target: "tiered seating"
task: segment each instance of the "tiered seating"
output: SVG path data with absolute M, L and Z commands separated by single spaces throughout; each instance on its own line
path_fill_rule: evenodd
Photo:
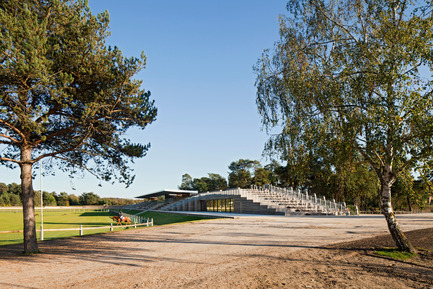
M 275 211 L 274 212 L 279 214 L 283 213 L 287 215 L 298 214 L 346 214 L 347 209 L 345 204 L 337 204 L 335 201 L 331 202 L 315 196 L 310 196 L 306 193 L 289 189 L 270 186 L 266 186 L 262 188 L 254 187 L 250 189 L 233 189 L 225 191 L 209 192 L 199 194 L 175 203 L 168 204 L 160 207 L 161 210 L 199 210 L 200 208 L 196 207 L 194 203 L 198 200 L 204 200 L 221 199 L 222 196 L 234 196 L 236 195 L 240 197 L 240 202 L 244 202 L 244 208 L 248 201 Z M 257 213 L 261 210 L 257 206 Z
M 124 209 L 139 210 L 146 211 L 151 210 L 159 203 L 156 201 L 147 201 L 143 202 L 131 205 L 125 206 Z

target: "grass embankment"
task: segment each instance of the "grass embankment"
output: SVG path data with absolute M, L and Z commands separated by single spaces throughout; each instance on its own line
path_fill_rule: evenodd
M 43 221 L 44 229 L 54 229 L 73 228 L 77 230 L 72 231 L 44 232 L 44 240 L 79 236 L 79 229 L 81 224 L 84 228 L 88 227 L 109 226 L 112 222 L 114 226 L 115 224 L 110 217 L 114 214 L 108 212 L 94 211 L 86 211 L 77 209 L 73 210 L 46 210 L 43 214 Z M 0 211 L 0 231 L 17 231 L 23 229 L 23 218 L 21 210 L 12 210 L 10 211 Z M 197 217 L 149 212 L 140 214 L 142 217 L 154 219 L 154 225 L 161 225 L 199 220 L 204 218 Z M 10 233 L 6 234 L 0 234 L 0 245 L 18 244 L 23 242 L 23 233 Z M 107 233 L 110 229 L 93 229 L 83 231 L 84 235 L 102 233 Z M 41 219 L 40 211 L 38 211 L 36 217 L 36 229 L 40 229 Z M 125 211 L 125 213 L 133 214 L 140 212 Z M 113 227 L 117 230 L 122 230 L 126 228 Z M 40 232 L 37 233 L 38 241 L 40 238 Z
M 146 212 L 142 213 L 138 213 L 138 215 L 147 218 L 153 218 L 154 222 L 154 225 L 163 225 L 175 223 L 188 222 L 206 219 L 208 219 L 208 218 L 196 216 L 183 215 L 179 214 L 162 213 L 154 212 Z

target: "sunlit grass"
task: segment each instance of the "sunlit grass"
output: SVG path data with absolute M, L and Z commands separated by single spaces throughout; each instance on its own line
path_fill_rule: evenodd
M 206 219 L 208 219 L 209 218 L 199 216 L 195 216 L 179 214 L 162 213 L 156 212 L 144 212 L 137 210 L 123 210 L 123 212 L 128 214 L 141 216 L 142 217 L 150 219 L 154 218 L 154 225 L 163 225 L 175 223 L 188 222 Z
M 77 229 L 70 231 L 48 232 L 44 231 L 44 240 L 73 237 L 80 235 L 80 226 L 82 225 L 84 229 L 83 231 L 84 235 L 110 232 L 108 228 L 100 229 L 85 230 L 86 227 L 99 227 L 109 226 L 112 222 L 115 230 L 123 230 L 127 228 L 117 227 L 115 222 L 112 221 L 111 217 L 113 213 L 97 211 L 84 211 L 84 209 L 70 209 L 68 210 L 44 210 L 43 215 L 43 226 L 44 230 L 49 229 L 57 229 L 72 228 Z M 154 218 L 154 225 L 162 225 L 200 220 L 205 219 L 201 217 L 173 214 L 150 212 L 140 213 L 139 216 L 151 219 Z M 23 230 L 23 221 L 22 210 L 12 210 L 4 211 L 0 210 L 0 231 L 14 231 Z M 23 232 L 19 233 L 14 233 L 0 234 L 0 245 L 18 244 L 23 242 Z M 40 229 L 41 221 L 41 213 L 38 209 L 36 213 L 36 229 Z M 128 211 L 124 213 L 139 213 L 139 211 L 134 212 Z M 38 241 L 40 238 L 40 234 L 38 231 L 37 235 Z
M 89 227 L 109 226 L 114 221 L 109 217 L 113 215 L 108 212 L 94 211 L 84 211 L 84 209 L 72 209 L 68 210 L 44 210 L 43 215 L 43 229 L 57 229 L 72 228 L 77 229 L 70 231 L 48 232 L 44 231 L 44 240 L 72 237 L 80 235 L 80 225 L 84 228 Z M 14 231 L 23 230 L 23 218 L 21 210 L 2 211 L 0 213 L 0 231 Z M 7 234 L 0 234 L 0 245 L 5 245 L 21 243 L 23 242 L 23 233 L 9 233 Z M 109 231 L 109 229 L 92 229 L 92 230 L 83 230 L 84 235 L 100 233 Z M 36 212 L 36 229 L 40 229 L 41 223 L 41 213 L 38 209 Z M 37 238 L 40 239 L 40 232 L 37 233 Z M 116 228 L 116 230 L 120 230 L 124 228 Z
M 153 212 L 145 212 L 138 215 L 147 218 L 153 218 L 154 220 L 154 225 L 163 225 L 175 223 L 188 222 L 206 219 L 209 219 L 203 217 L 197 216 L 193 216 L 178 214 L 163 213 Z
M 407 260 L 412 258 L 416 256 L 416 253 L 403 252 L 398 250 L 397 248 L 385 248 L 375 252 L 375 254 L 395 259 L 402 260 Z

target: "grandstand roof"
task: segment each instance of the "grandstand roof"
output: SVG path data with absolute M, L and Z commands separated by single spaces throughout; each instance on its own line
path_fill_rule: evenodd
M 172 190 L 164 189 L 164 190 L 157 192 L 143 195 L 135 197 L 144 199 L 149 198 L 161 196 L 176 196 L 181 195 L 187 197 L 185 196 L 190 196 L 198 193 L 198 191 L 186 190 Z

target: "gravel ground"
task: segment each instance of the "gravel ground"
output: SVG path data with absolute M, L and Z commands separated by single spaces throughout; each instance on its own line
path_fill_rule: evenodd
M 401 226 L 416 247 L 422 249 L 415 259 L 403 262 L 380 257 L 373 253 L 376 249 L 393 245 L 387 230 L 386 223 L 382 216 L 321 217 L 243 216 L 232 219 L 217 219 L 124 231 L 113 233 L 42 242 L 40 246 L 42 253 L 31 256 L 20 256 L 21 246 L 0 246 L 0 288 L 330 288 L 433 288 L 433 214 L 398 215 Z

